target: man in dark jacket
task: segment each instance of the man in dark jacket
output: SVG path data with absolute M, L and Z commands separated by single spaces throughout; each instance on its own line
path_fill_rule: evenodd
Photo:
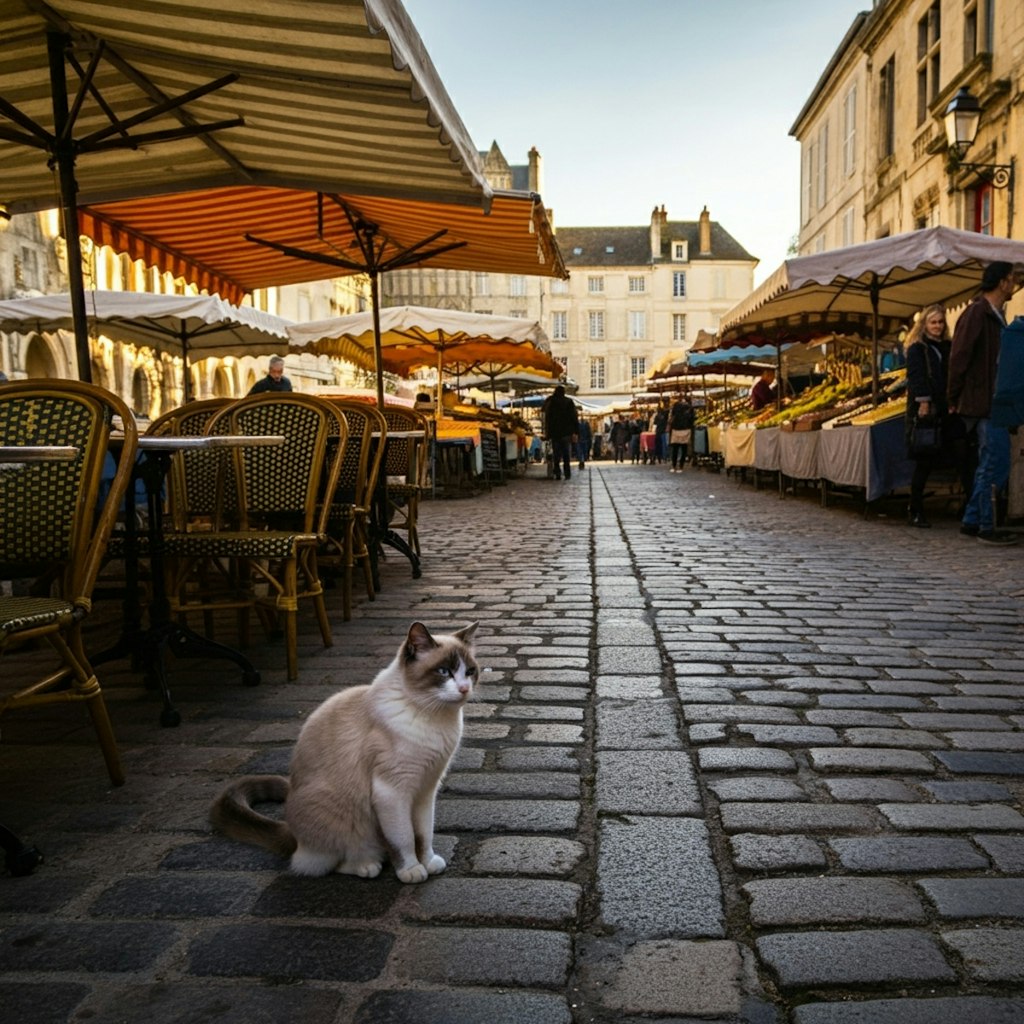
M 554 478 L 561 479 L 563 471 L 566 481 L 571 477 L 572 450 L 578 435 L 578 416 L 575 404 L 566 394 L 564 386 L 558 385 L 546 403 L 545 412 L 545 431 L 552 445 Z
M 977 466 L 973 474 L 973 484 L 968 486 L 967 471 L 962 472 L 967 502 L 962 518 L 961 533 L 992 543 L 1013 543 L 1017 539 L 1014 535 L 995 532 L 995 511 L 992 500 L 992 488 L 1001 489 L 1009 479 L 1010 447 L 1008 430 L 993 424 L 990 417 L 999 354 L 1001 333 L 1006 324 L 1003 308 L 1017 287 L 1014 267 L 1010 262 L 996 261 L 985 268 L 981 284 L 981 294 L 971 302 L 957 322 L 951 348 L 947 388 L 949 413 L 958 415 L 969 438 L 973 435 L 977 440 Z
M 253 385 L 249 392 L 250 395 L 263 393 L 282 392 L 290 392 L 294 389 L 289 379 L 283 375 L 285 362 L 284 358 L 276 355 L 270 358 L 268 366 L 268 373 L 264 378 Z

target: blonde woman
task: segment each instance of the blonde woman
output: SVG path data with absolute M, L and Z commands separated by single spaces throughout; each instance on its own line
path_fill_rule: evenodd
M 926 528 L 931 526 L 924 514 L 924 492 L 931 469 L 941 459 L 941 452 L 917 453 L 911 450 L 910 439 L 914 424 L 919 421 L 932 422 L 940 431 L 947 416 L 946 393 L 950 342 L 944 307 L 938 303 L 922 310 L 907 335 L 905 345 L 907 384 L 906 430 L 909 455 L 915 461 L 909 509 L 909 524 L 915 527 Z

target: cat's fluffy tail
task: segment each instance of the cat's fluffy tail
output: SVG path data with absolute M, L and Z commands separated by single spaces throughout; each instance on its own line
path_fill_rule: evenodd
M 263 815 L 253 809 L 252 804 L 263 802 L 283 802 L 289 794 L 289 780 L 284 776 L 274 775 L 245 776 L 230 784 L 211 805 L 209 818 L 215 829 L 234 839 L 263 847 L 281 856 L 290 856 L 295 850 L 298 843 L 285 823 Z

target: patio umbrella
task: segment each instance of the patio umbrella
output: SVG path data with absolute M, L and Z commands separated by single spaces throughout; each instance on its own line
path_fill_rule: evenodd
M 66 239 L 75 237 L 78 205 L 226 186 L 264 186 L 409 198 L 485 207 L 492 197 L 477 152 L 399 0 L 208 0 L 200 6 L 183 0 L 163 0 L 135 9 L 120 0 L 1 0 L 0 11 L 0 202 L 12 214 L 60 206 Z M 79 246 L 69 244 L 68 265 L 80 376 L 89 378 L 89 351 Z
M 189 360 L 214 357 L 271 355 L 286 347 L 288 321 L 248 306 L 235 306 L 215 295 L 184 296 L 134 292 L 95 291 L 87 293 L 86 302 L 89 325 L 94 332 L 112 332 L 117 338 L 182 357 L 184 365 L 184 396 L 187 402 L 191 397 Z M 0 301 L 0 331 L 7 333 L 51 332 L 75 329 L 71 296 L 66 294 Z
M 878 403 L 878 340 L 886 334 L 898 331 L 924 306 L 939 302 L 953 308 L 973 298 L 978 292 L 983 268 L 997 259 L 1024 266 L 1024 242 L 942 227 L 935 227 L 787 260 L 763 283 L 722 318 L 718 334 L 723 345 L 756 337 L 763 340 L 806 339 L 829 333 L 858 334 L 871 339 L 873 398 Z
M 382 389 L 382 372 L 386 370 L 404 376 L 423 367 L 437 367 L 439 383 L 445 366 L 458 366 L 464 370 L 484 364 L 507 363 L 525 368 L 534 367 L 550 371 L 552 363 L 546 335 L 538 322 L 524 319 L 442 309 L 433 307 L 397 306 L 339 317 L 313 323 L 292 325 L 288 330 L 292 351 L 331 355 L 352 360 L 371 359 L 377 371 L 378 387 Z M 442 396 L 438 387 L 438 410 Z

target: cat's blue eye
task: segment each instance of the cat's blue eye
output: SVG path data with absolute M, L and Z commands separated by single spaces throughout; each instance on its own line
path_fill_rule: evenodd
M 451 670 L 446 667 L 442 666 L 437 669 L 439 675 L 444 678 L 449 678 L 452 674 Z

